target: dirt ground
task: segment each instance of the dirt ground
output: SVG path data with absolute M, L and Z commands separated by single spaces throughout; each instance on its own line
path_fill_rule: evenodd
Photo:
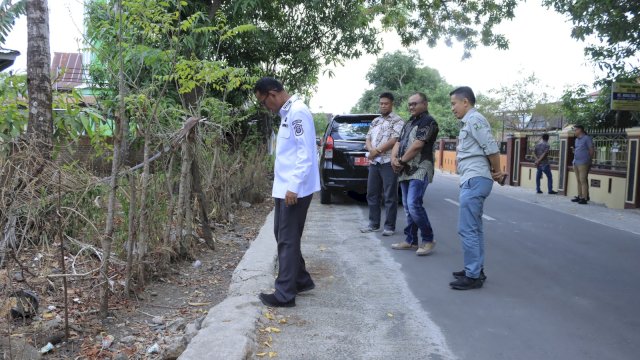
M 20 258 L 24 268 L 35 269 L 32 275 L 20 270 L 16 262 L 10 262 L 7 268 L 0 273 L 5 300 L 2 311 L 4 315 L 10 314 L 12 294 L 19 289 L 29 289 L 38 295 L 39 306 L 34 315 L 26 319 L 15 319 L 7 321 L 12 316 L 4 316 L 0 322 L 0 336 L 5 340 L 10 333 L 12 347 L 16 346 L 13 341 L 30 344 L 36 352 L 51 342 L 53 348 L 42 357 L 52 359 L 175 359 L 184 349 L 188 340 L 193 337 L 210 308 L 225 299 L 232 274 L 243 255 L 257 235 L 273 205 L 268 197 L 262 203 L 254 204 L 249 207 L 239 206 L 232 221 L 226 224 L 216 224 L 214 231 L 216 242 L 215 252 L 202 243 L 196 246 L 195 259 L 172 264 L 172 268 L 166 274 L 159 275 L 134 297 L 112 296 L 110 302 L 110 316 L 102 321 L 98 315 L 98 299 L 97 274 L 86 279 L 75 279 L 69 282 L 69 318 L 70 342 L 64 341 L 64 305 L 60 279 L 48 280 L 42 276 L 47 262 L 54 267 L 61 256 L 54 246 L 46 251 L 25 252 Z M 3 340 L 0 344 L 2 352 L 7 353 L 7 344 Z

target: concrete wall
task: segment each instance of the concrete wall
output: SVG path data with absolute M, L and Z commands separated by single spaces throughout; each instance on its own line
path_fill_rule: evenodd
M 501 154 L 500 157 L 500 163 L 502 172 L 507 172 L 507 155 L 505 154 Z
M 588 177 L 590 186 L 589 191 L 590 200 L 596 203 L 604 203 L 607 207 L 617 209 L 625 209 L 625 194 L 626 178 L 608 175 L 605 175 L 590 173 Z M 567 196 L 570 198 L 577 196 L 577 182 L 575 174 L 571 168 L 568 173 Z M 600 180 L 600 187 L 592 187 L 592 180 Z M 609 192 L 609 182 L 611 179 L 611 192 Z
M 600 187 L 596 187 L 590 186 L 589 192 L 591 201 L 595 203 L 601 203 L 610 208 L 620 209 L 624 209 L 625 199 L 625 192 L 626 178 L 617 176 L 602 174 L 595 174 L 592 171 L 588 176 L 590 185 L 593 179 L 600 182 Z M 521 165 L 521 176 L 520 181 L 521 187 L 535 191 L 536 187 L 535 181 L 537 169 L 531 165 L 526 163 Z M 568 178 L 567 189 L 567 199 L 571 199 L 577 195 L 577 182 L 575 174 L 571 168 L 567 174 Z M 558 181 L 559 177 L 558 170 L 552 169 L 553 186 L 554 190 L 558 189 Z M 547 183 L 546 176 L 543 175 L 541 182 L 541 190 L 546 193 L 547 191 Z M 611 192 L 609 192 L 609 181 L 611 181 Z
M 456 173 L 457 170 L 456 165 L 456 152 L 454 151 L 444 151 L 443 158 L 443 162 L 442 167 L 440 167 L 442 171 L 445 171 L 451 173 Z
M 449 151 L 445 150 L 442 157 L 444 162 L 441 165 L 439 162 L 440 156 L 439 151 L 435 151 L 435 167 L 442 170 L 453 174 L 457 172 L 456 163 L 456 151 Z M 500 158 L 500 162 L 502 171 L 506 173 L 507 165 L 507 155 L 501 153 Z
M 520 183 L 521 187 L 531 189 L 534 191 L 536 190 L 536 177 L 537 169 L 532 165 L 523 164 L 521 168 Z M 558 185 L 559 177 L 558 170 L 552 169 L 553 190 L 557 190 L 559 186 Z M 548 191 L 547 184 L 547 180 L 544 174 L 541 180 L 541 190 L 546 193 Z

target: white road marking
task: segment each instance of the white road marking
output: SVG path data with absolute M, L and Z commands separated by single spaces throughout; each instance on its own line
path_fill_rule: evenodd
M 495 221 L 496 219 L 492 217 L 485 214 L 483 214 L 483 218 L 488 221 Z M 451 199 L 445 198 L 444 200 L 459 207 L 459 203 Z

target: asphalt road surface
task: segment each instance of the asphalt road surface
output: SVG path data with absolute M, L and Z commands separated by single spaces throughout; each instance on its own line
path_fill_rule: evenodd
M 436 175 L 436 181 L 426 190 L 425 203 L 437 240 L 436 252 L 426 257 L 417 257 L 413 251 L 392 250 L 389 245 L 402 239 L 401 231 L 406 223 L 403 210 L 398 212 L 397 235 L 383 238 L 378 232 L 381 243 L 399 264 L 412 292 L 433 321 L 441 330 L 452 352 L 461 359 L 486 360 L 507 359 L 640 359 L 640 236 L 579 218 L 573 215 L 506 197 L 495 191 L 486 202 L 484 222 L 486 242 L 485 270 L 488 279 L 482 289 L 465 291 L 451 290 L 447 284 L 453 280 L 450 272 L 463 269 L 461 246 L 456 232 L 458 191 L 456 178 Z M 367 212 L 366 206 L 361 206 L 364 220 Z

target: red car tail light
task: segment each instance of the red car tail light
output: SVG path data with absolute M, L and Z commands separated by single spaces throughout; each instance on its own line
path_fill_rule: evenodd
M 333 157 L 333 150 L 334 142 L 332 137 L 330 136 L 328 136 L 324 145 L 324 158 L 327 159 L 332 159 Z

